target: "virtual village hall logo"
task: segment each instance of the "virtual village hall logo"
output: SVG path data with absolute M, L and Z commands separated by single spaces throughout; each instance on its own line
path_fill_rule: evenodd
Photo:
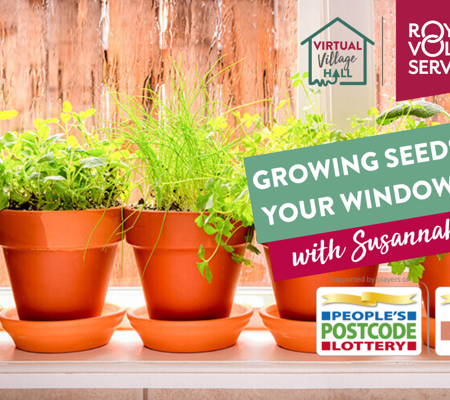
M 342 85 L 367 85 L 367 44 L 375 45 L 373 41 L 338 17 L 329 23 L 300 43 L 303 45 L 308 43 L 309 73 L 309 85 L 317 85 L 322 86 L 333 85 L 338 82 Z M 321 40 L 320 37 L 326 34 L 327 32 L 332 40 Z

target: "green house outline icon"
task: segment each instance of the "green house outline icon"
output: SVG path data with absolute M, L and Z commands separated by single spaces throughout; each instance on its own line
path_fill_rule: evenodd
M 374 46 L 375 42 L 370 39 L 341 19 L 342 18 L 337 17 L 323 27 L 301 42 L 301 46 L 308 42 L 308 54 L 309 58 L 308 62 L 309 76 L 309 85 L 319 84 L 319 86 L 323 86 L 322 85 L 318 79 L 312 80 L 312 39 L 319 34 L 337 22 L 339 22 L 347 28 L 362 38 L 364 44 L 363 51 L 364 55 L 363 60 L 363 68 L 364 78 L 362 82 L 340 82 L 340 85 L 367 85 L 367 42 Z M 322 84 L 326 86 L 328 83 L 335 84 L 330 82 Z

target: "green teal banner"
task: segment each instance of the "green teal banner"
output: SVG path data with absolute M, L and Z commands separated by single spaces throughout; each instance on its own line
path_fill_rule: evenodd
M 430 127 L 347 141 L 251 157 L 244 160 L 255 222 L 258 243 L 270 242 L 413 218 L 442 213 L 450 212 L 450 125 L 440 125 Z

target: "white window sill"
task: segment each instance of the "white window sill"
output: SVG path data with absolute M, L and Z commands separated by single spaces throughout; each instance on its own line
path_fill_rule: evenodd
M 323 389 L 450 388 L 450 358 L 430 359 L 424 346 L 421 357 L 324 357 L 285 350 L 276 346 L 269 331 L 244 331 L 237 345 L 224 350 L 206 353 L 188 354 L 175 354 L 153 351 L 143 347 L 137 333 L 130 331 L 117 331 L 109 345 L 93 350 L 75 353 L 49 355 L 28 353 L 16 349 L 6 333 L 0 333 L 0 388 L 40 389 L 87 388 L 179 388 L 202 389 L 206 388 L 227 389 Z
M 144 347 L 137 333 L 131 330 L 120 330 L 115 333 L 110 344 L 101 348 L 77 353 L 47 355 L 24 352 L 16 349 L 10 337 L 4 332 L 0 332 L 0 388 L 21 389 L 107 388 L 115 389 L 126 388 L 255 389 L 360 389 L 421 388 L 450 389 L 450 358 L 439 357 L 431 350 L 434 359 L 429 356 L 426 347 L 423 347 L 422 354 L 416 357 L 321 357 L 315 354 L 298 353 L 277 347 L 270 333 L 261 329 L 262 323 L 256 312 L 248 330 L 244 331 L 236 345 L 228 349 L 208 353 L 186 354 L 175 354 L 153 351 Z M 274 302 L 271 288 L 246 288 L 238 288 L 236 301 L 258 308 Z M 107 301 L 127 307 L 138 307 L 145 304 L 141 288 L 110 288 Z M 14 306 L 10 288 L 0 288 L 0 303 L 3 307 Z

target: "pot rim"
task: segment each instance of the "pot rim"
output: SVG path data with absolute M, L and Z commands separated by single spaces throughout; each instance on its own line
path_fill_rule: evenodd
M 25 214 L 35 215 L 40 213 L 49 215 L 51 214 L 55 214 L 62 215 L 60 214 L 79 213 L 87 213 L 102 212 L 115 210 L 119 210 L 125 207 L 121 206 L 115 206 L 117 207 L 101 208 L 97 209 L 75 210 L 44 211 L 44 210 L 35 211 L 25 210 L 16 210 L 4 209 L 0 211 L 0 215 L 3 213 L 12 213 L 24 215 Z
M 134 213 L 132 214 L 139 213 L 145 213 L 152 214 L 150 213 L 164 215 L 166 211 L 156 210 L 141 210 L 133 208 L 132 208 L 128 205 L 127 205 L 123 207 L 125 211 L 128 211 Z M 202 214 L 200 212 L 192 211 L 167 211 L 167 215 L 168 214 L 175 215 L 198 215 Z M 204 211 L 203 210 L 203 214 L 208 216 L 210 212 Z M 241 223 L 242 225 L 242 221 L 236 221 L 232 220 L 236 223 Z M 242 226 L 244 228 L 249 228 L 249 226 L 246 227 Z
M 130 207 L 131 206 L 127 205 L 123 207 L 126 210 L 134 213 L 138 212 L 139 213 L 146 213 L 165 214 L 166 212 L 166 211 L 159 210 L 146 210 L 142 209 L 142 210 Z M 167 211 L 168 212 L 166 213 L 175 215 L 177 214 L 182 215 L 193 215 L 195 214 L 200 215 L 200 212 L 192 211 Z M 208 215 L 209 213 L 205 211 L 203 214 Z

